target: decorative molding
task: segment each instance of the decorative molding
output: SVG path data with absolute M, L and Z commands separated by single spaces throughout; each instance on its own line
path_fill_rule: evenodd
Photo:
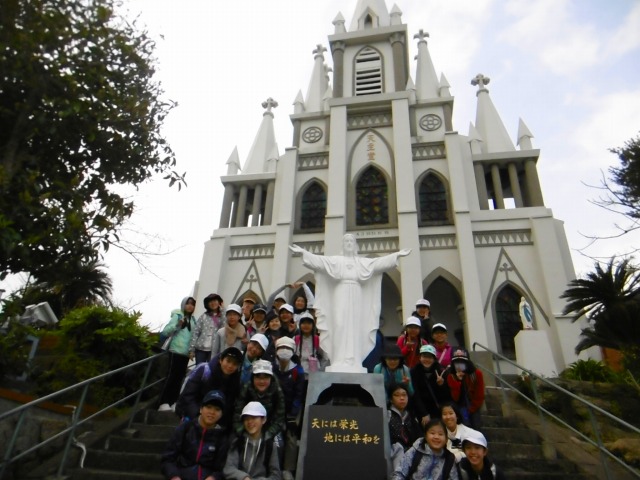
M 319 127 L 314 126 L 307 128 L 303 131 L 302 136 L 303 141 L 307 143 L 315 143 L 319 141 L 323 136 L 323 131 Z
M 324 169 L 328 168 L 329 160 L 329 153 L 321 153 L 317 154 L 299 155 L 297 162 L 298 164 L 297 166 L 299 171 L 306 170 Z
M 525 245 L 533 245 L 533 242 L 530 229 L 524 229 L 522 230 L 487 231 L 473 233 L 474 245 L 476 247 L 489 247 L 502 246 Z
M 231 246 L 229 260 L 245 260 L 249 259 L 272 258 L 274 257 L 275 244 L 267 244 L 263 245 L 251 245 L 232 247 Z
M 420 250 L 430 250 L 449 249 L 453 249 L 457 248 L 457 240 L 455 234 L 442 234 L 438 235 L 421 235 L 419 238 Z
M 436 143 L 430 143 L 416 144 L 412 146 L 412 155 L 414 161 L 421 160 L 429 160 L 446 158 L 446 150 L 444 142 L 438 142 Z
M 237 289 L 232 299 L 238 299 L 242 293 L 248 290 L 252 292 L 257 293 L 261 298 L 266 299 L 265 293 L 262 284 L 255 260 L 254 259 L 251 263 Z M 248 283 L 250 287 L 247 289 L 244 285 Z M 253 283 L 257 283 L 257 288 L 254 288 Z
M 399 250 L 399 237 L 373 238 L 363 238 L 357 238 L 358 252 L 360 255 L 364 255 L 376 253 L 392 253 Z
M 309 252 L 313 254 L 320 255 L 324 254 L 324 241 L 313 241 L 311 242 L 294 242 L 299 246 Z M 293 253 L 293 256 L 302 256 L 297 253 Z
M 351 130 L 354 129 L 361 129 L 373 127 L 392 126 L 392 116 L 391 112 L 380 112 L 378 113 L 356 115 L 349 115 L 347 119 L 347 128 Z
M 419 121 L 419 124 L 422 129 L 426 131 L 434 131 L 438 129 L 442 126 L 442 119 L 438 115 L 434 114 L 428 114 L 421 117 Z

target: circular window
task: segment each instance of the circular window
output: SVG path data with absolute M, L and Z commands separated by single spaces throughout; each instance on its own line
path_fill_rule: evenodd
M 307 143 L 315 143 L 319 141 L 322 137 L 323 133 L 321 129 L 317 127 L 310 127 L 305 129 L 302 135 L 303 140 Z
M 422 117 L 419 122 L 421 128 L 426 131 L 433 131 L 438 129 L 442 124 L 442 120 L 438 115 L 432 114 L 427 114 Z

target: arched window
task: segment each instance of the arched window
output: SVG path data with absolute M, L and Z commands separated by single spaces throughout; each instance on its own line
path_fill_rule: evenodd
M 425 176 L 420 185 L 419 190 L 420 220 L 420 224 L 438 224 L 449 223 L 449 218 L 446 189 L 443 183 L 435 174 L 430 173 Z
M 362 174 L 359 179 L 356 186 L 356 226 L 362 226 L 380 224 L 386 224 L 389 222 L 388 201 L 388 187 L 384 175 L 376 167 L 368 167 Z
M 355 59 L 355 95 L 357 96 L 382 93 L 382 59 L 379 52 L 375 49 L 367 46 L 359 52 Z
M 325 217 L 326 213 L 326 202 L 327 198 L 325 189 L 317 182 L 313 182 L 304 192 L 301 201 L 301 205 L 300 228 L 304 230 L 324 230 Z
M 500 338 L 501 352 L 505 357 L 515 359 L 515 346 L 514 337 L 522 328 L 519 312 L 519 304 L 522 295 L 517 292 L 513 287 L 507 285 L 501 289 L 496 299 L 496 318 Z

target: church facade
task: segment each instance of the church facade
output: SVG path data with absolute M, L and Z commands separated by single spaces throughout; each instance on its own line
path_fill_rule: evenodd
M 313 287 L 314 277 L 288 247 L 294 243 L 315 254 L 340 255 L 344 233 L 356 235 L 360 255 L 374 257 L 409 248 L 412 252 L 383 277 L 380 328 L 385 336 L 397 336 L 420 298 L 431 301 L 433 320 L 447 324 L 450 343 L 471 346 L 476 342 L 515 359 L 514 337 L 522 327 L 519 305 L 523 298 L 530 308 L 532 327 L 547 334 L 557 373 L 574 360 L 580 327 L 561 314 L 564 303 L 559 297 L 575 274 L 562 224 L 545 205 L 537 173 L 539 150 L 532 147 L 532 135 L 521 120 L 514 146 L 488 93 L 489 78 L 479 74 L 471 80 L 477 91 L 476 123 L 470 125 L 466 135 L 455 131 L 452 120 L 454 101 L 444 74 L 438 78 L 429 53 L 426 32 L 410 34 L 397 5 L 389 11 L 384 0 L 359 0 L 349 28 L 339 13 L 326 46 L 316 46 L 311 80 L 305 97 L 299 92 L 290 118 L 293 126 L 293 145 L 279 153 L 273 131 L 274 99 L 265 100 L 263 120 L 247 158 L 242 165 L 236 150 L 229 156 L 227 175 L 220 178 L 225 190 L 219 225 L 205 245 L 200 277 L 195 292 L 199 303 L 209 293 L 218 292 L 228 304 L 249 295 L 262 302 L 283 285 L 303 280 Z M 417 41 L 418 53 L 415 63 L 409 60 L 408 44 Z

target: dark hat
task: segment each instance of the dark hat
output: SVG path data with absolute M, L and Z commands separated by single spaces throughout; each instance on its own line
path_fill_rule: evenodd
M 452 352 L 451 360 L 452 362 L 457 360 L 461 361 L 470 362 L 469 354 L 467 350 L 461 347 L 456 347 Z
M 243 354 L 241 350 L 236 347 L 227 347 L 221 354 L 221 360 L 225 358 L 230 357 L 235 360 L 240 364 L 243 362 Z
M 442 323 L 437 323 L 432 326 L 431 331 L 433 332 L 436 330 L 442 330 L 446 332 L 447 330 L 446 326 Z
M 268 308 L 263 304 L 257 304 L 253 306 L 252 312 L 262 311 L 266 314 L 268 312 Z
M 393 358 L 402 359 L 404 358 L 401 351 L 399 346 L 396 343 L 388 342 L 384 347 L 383 354 L 382 352 L 381 358 L 385 359 L 391 359 Z
M 212 300 L 217 300 L 222 303 L 223 301 L 222 297 L 219 294 L 215 293 L 210 293 L 212 294 L 207 295 L 204 300 L 207 303 Z
M 220 408 L 224 409 L 225 405 L 225 397 L 223 392 L 218 390 L 213 390 L 208 392 L 205 396 L 202 401 L 202 406 L 214 404 L 219 406 Z

